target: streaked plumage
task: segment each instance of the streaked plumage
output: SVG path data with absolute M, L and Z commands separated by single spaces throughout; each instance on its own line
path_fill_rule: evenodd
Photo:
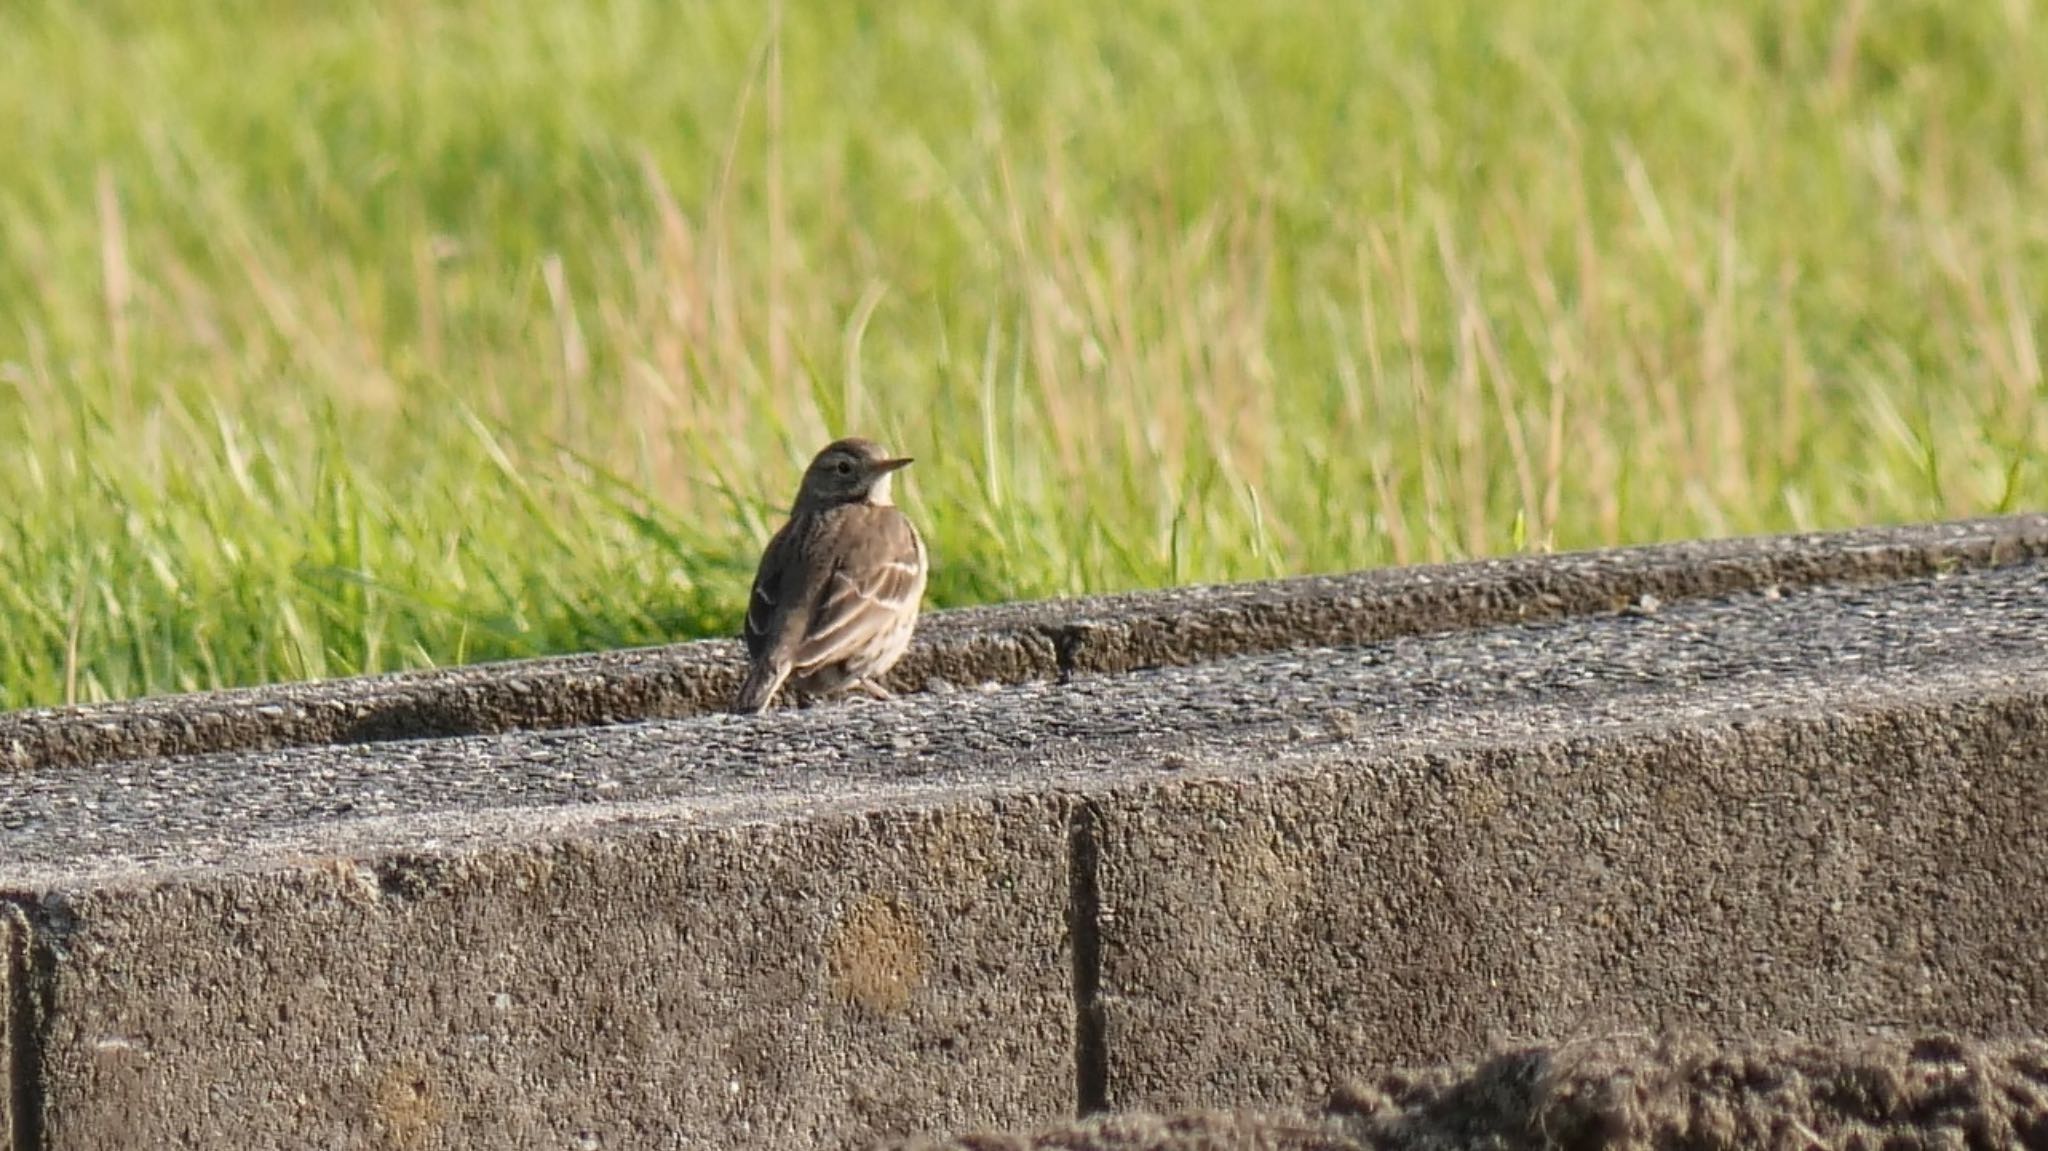
M 821 695 L 852 686 L 886 698 L 876 681 L 898 661 L 909 645 L 925 586 L 928 564 L 924 543 L 907 517 L 893 504 L 889 491 L 892 474 L 912 461 L 889 457 L 880 444 L 848 437 L 825 447 L 808 467 L 790 517 L 767 545 L 753 584 L 744 630 L 751 667 L 731 707 L 736 713 L 762 712 L 785 685 L 803 696 Z

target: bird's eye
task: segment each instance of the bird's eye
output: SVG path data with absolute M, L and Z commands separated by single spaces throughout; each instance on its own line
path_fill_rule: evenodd
M 851 462 L 845 459 L 841 459 L 836 462 L 835 467 L 836 472 L 841 475 L 849 475 L 853 470 L 853 466 Z

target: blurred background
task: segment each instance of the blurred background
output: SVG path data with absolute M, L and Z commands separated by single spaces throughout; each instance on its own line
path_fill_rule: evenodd
M 0 10 L 0 705 L 8 708 L 734 634 L 755 560 L 811 453 L 838 433 L 868 433 L 917 458 L 900 496 L 933 543 L 932 606 L 1692 537 L 1970 515 L 2048 505 L 2048 397 L 2040 356 L 2048 267 L 2048 14 L 2028 0 L 1796 0 L 998 1 L 985 4 L 595 0 L 20 2 Z

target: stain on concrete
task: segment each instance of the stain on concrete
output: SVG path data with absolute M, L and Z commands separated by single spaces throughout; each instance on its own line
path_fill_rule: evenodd
M 854 903 L 828 933 L 825 948 L 828 974 L 834 993 L 843 1001 L 880 1015 L 894 1015 L 906 1010 L 922 984 L 930 960 L 928 939 L 905 908 L 885 896 L 867 896 Z
M 441 1130 L 448 1117 L 448 1107 L 432 1070 L 425 1061 L 415 1058 L 401 1058 L 376 1074 L 371 1086 L 369 1105 L 370 1118 L 382 1146 L 393 1151 L 412 1151 L 438 1143 Z

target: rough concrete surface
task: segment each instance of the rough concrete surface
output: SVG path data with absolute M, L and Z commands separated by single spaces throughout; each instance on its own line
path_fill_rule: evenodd
M 1825 534 L 1722 540 L 1372 571 L 1354 574 L 932 613 L 890 684 L 909 691 L 940 681 L 961 685 L 1052 679 L 1074 672 L 1113 672 L 1293 649 L 1307 642 L 1336 645 L 1622 610 L 1647 600 L 1666 603 L 1775 588 L 1891 580 L 2009 563 L 2048 555 L 2048 515 L 2017 516 Z M 738 643 L 713 641 L 432 671 L 0 714 L 0 770 L 178 755 L 571 727 L 700 714 L 720 708 L 738 682 Z
M 1060 802 L 1021 800 L 926 809 L 876 807 L 785 822 L 675 815 L 594 826 L 572 839 L 463 853 L 307 858 L 290 868 L 156 878 L 45 893 L 30 906 L 59 955 L 47 993 L 57 1008 L 40 1036 L 39 1125 L 49 1148 L 823 1147 L 941 1124 L 1036 1121 L 1071 1111 L 1071 967 L 1063 957 L 1066 828 Z
M 1339 1121 L 1286 1111 L 1213 1109 L 1171 1114 L 1140 1112 L 1106 1114 L 1019 1131 L 978 1131 L 949 1138 L 921 1137 L 882 1143 L 877 1151 L 1365 1151 L 1364 1145 L 1348 1134 Z
M 30 1078 L 31 1069 L 23 1066 L 19 1054 L 35 1041 L 32 1006 L 27 999 L 31 987 L 26 966 L 30 935 L 19 908 L 0 902 L 0 1094 L 0 1147 L 15 1149 L 28 1143 L 17 1127 L 16 1118 L 33 1108 L 33 1101 L 19 1098 Z
M 1829 585 L 1690 602 L 1632 613 L 1391 640 L 1344 648 L 1309 648 L 1122 674 L 918 695 L 746 717 L 721 715 L 558 731 L 328 747 L 93 766 L 48 767 L 13 777 L 0 797 L 0 859 L 25 883 L 316 854 L 499 843 L 498 813 L 519 812 L 534 834 L 631 805 L 856 802 L 879 791 L 1018 790 L 1228 777 L 1299 759 L 1298 779 L 1338 777 L 1376 793 L 1401 783 L 1373 775 L 1383 763 L 1419 762 L 1475 748 L 1512 750 L 1607 734 L 1624 743 L 1663 730 L 1738 731 L 1753 717 L 1819 718 L 1934 699 L 1959 708 L 2048 688 L 2048 561 L 1881 585 Z M 1555 788 L 1554 777 L 1533 770 L 1494 781 L 1504 807 L 1520 786 Z M 1923 752 L 1900 729 L 1901 756 Z
M 1664 1149 L 1695 1151 L 1837 1147 L 1916 1151 L 1955 1148 L 2048 1148 L 2048 1044 L 2027 1041 L 1988 1043 L 1939 1033 L 1909 1038 L 1856 1037 L 1825 1043 L 1783 1037 L 1726 1044 L 1687 1035 L 1619 1036 L 1501 1053 L 1484 1061 L 1386 1073 L 1349 1081 L 1315 1111 L 1201 1111 L 1110 1115 L 1023 1131 L 890 1141 L 890 1151 L 1509 1151 Z
M 37 760 L 0 790 L 0 907 L 30 929 L 7 973 L 14 1143 L 26 1147 L 844 1146 L 882 1137 L 1041 1124 L 1098 1103 L 1134 1110 L 1301 1106 L 1367 1068 L 1457 1059 L 1518 1042 L 1684 1027 L 1732 1044 L 1779 1030 L 1955 1029 L 1988 1040 L 2034 1037 L 2048 1018 L 2048 836 L 2048 560 L 1950 565 L 1920 553 L 1935 573 L 1881 582 L 1764 583 L 1721 595 L 1638 595 L 1620 610 L 1354 640 L 1303 597 L 1295 643 L 1246 624 L 1254 651 L 1122 672 L 949 689 L 744 718 L 717 714 L 579 728 L 115 762 Z M 1188 611 L 1219 619 L 1205 591 Z
M 1948 699 L 1897 699 L 1877 708 L 1846 697 L 1811 718 L 1759 718 L 1627 736 L 1591 735 L 1526 746 L 1449 748 L 1396 765 L 1323 758 L 1312 773 L 1167 786 L 1099 805 L 1099 889 L 1105 915 L 1098 989 L 1107 1104 L 1158 1110 L 1289 1101 L 1327 1088 L 1344 1069 L 1374 1058 L 1444 1059 L 1510 1039 L 1688 1027 L 1739 1035 L 1762 1027 L 1812 1033 L 1853 1025 L 1948 1027 L 1985 1035 L 2039 1035 L 2048 1012 L 2048 857 L 2022 846 L 2048 839 L 2048 692 L 1977 698 L 1961 683 Z

